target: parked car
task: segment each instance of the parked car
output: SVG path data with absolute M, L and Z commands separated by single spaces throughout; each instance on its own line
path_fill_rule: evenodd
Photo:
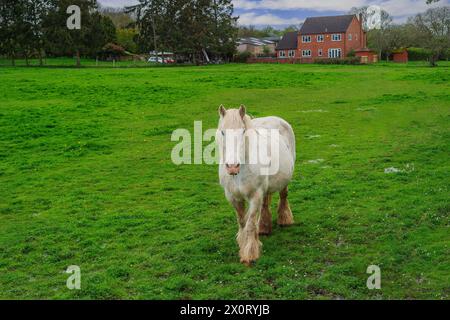
M 153 56 L 149 58 L 148 61 L 150 63 L 163 63 L 163 59 L 161 57 L 157 57 Z
M 167 57 L 163 59 L 164 58 L 160 57 L 153 56 L 148 59 L 149 64 L 150 63 L 155 63 L 166 64 L 170 64 L 175 63 L 174 59 Z

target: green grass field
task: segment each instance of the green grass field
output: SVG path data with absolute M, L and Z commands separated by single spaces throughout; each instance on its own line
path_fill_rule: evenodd
M 441 63 L 437 69 L 418 65 L 329 66 L 309 65 L 231 65 L 200 67 L 127 69 L 117 68 L 0 68 L 0 298 L 39 299 L 426 299 L 450 299 L 450 211 L 449 194 L 450 172 L 450 63 Z M 263 237 L 263 255 L 251 269 L 240 264 L 235 236 L 237 229 L 235 214 L 225 199 L 218 181 L 217 167 L 206 165 L 173 165 L 170 156 L 175 143 L 170 141 L 171 132 L 178 127 L 193 130 L 194 120 L 202 120 L 204 129 L 216 127 L 217 109 L 222 102 L 227 108 L 244 103 L 252 116 L 278 115 L 289 121 L 295 129 L 298 149 L 295 177 L 290 186 L 290 200 L 296 224 L 286 229 L 275 227 L 272 237 Z M 67 290 L 65 270 L 70 264 L 81 267 L 81 290 Z M 381 268 L 381 290 L 368 290 L 366 268 L 373 263 Z

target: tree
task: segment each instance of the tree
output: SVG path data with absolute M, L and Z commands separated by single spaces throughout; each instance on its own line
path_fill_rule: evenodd
M 214 55 L 231 59 L 236 50 L 237 28 L 237 18 L 233 16 L 233 5 L 231 0 L 213 0 L 213 14 L 212 18 L 213 26 L 211 37 L 211 44 L 208 49 L 210 49 Z
M 137 53 L 138 49 L 135 40 L 138 34 L 134 28 L 120 28 L 122 29 L 117 29 L 116 33 L 117 35 L 117 43 L 128 51 L 130 52 Z
M 301 28 L 302 24 L 297 25 L 290 25 L 283 29 L 276 29 L 270 26 L 267 26 L 261 29 L 257 29 L 256 27 L 252 25 L 246 26 L 242 26 L 242 25 L 238 27 L 238 37 L 241 38 L 254 37 L 258 38 L 273 37 L 281 37 L 285 34 L 289 32 L 298 32 Z
M 163 51 L 172 51 L 185 56 L 195 63 L 204 58 L 207 59 L 211 55 L 219 57 L 229 57 L 234 53 L 237 34 L 236 20 L 233 16 L 233 6 L 231 0 L 140 0 L 139 4 L 127 8 L 127 12 L 133 12 L 137 18 L 138 40 L 139 46 L 142 51 L 152 50 L 156 52 Z
M 15 59 L 23 44 L 23 36 L 24 27 L 23 23 L 26 9 L 26 0 L 20 0 L 14 1 L 10 0 L 0 0 L 0 52 L 10 57 L 12 66 L 15 66 Z
M 450 7 L 447 6 L 443 7 L 428 9 L 425 13 L 419 14 L 408 20 L 408 24 L 415 33 L 423 48 L 430 50 L 430 56 L 429 60 L 431 66 L 436 66 L 436 62 L 442 54 L 443 55 L 450 47 Z
M 288 32 L 292 32 L 299 31 L 301 28 L 301 24 L 299 25 L 291 25 L 287 27 L 282 31 L 281 35 L 282 35 Z
M 26 1 L 24 18 L 22 23 L 23 25 L 23 31 L 21 38 L 22 47 L 28 66 L 28 56 L 34 53 L 37 53 L 39 59 L 39 63 L 42 67 L 43 63 L 44 33 L 43 22 L 51 7 L 51 3 L 50 0 L 30 0 Z
M 91 24 L 90 13 L 96 9 L 96 0 L 52 0 L 52 7 L 44 22 L 46 49 L 51 53 L 58 56 L 75 55 L 76 57 L 76 66 L 80 67 L 80 57 L 82 53 L 84 53 L 91 44 L 86 41 L 91 30 Z M 66 11 L 70 5 L 76 5 L 80 7 L 81 15 L 81 30 L 76 29 L 70 30 L 67 27 L 67 20 L 69 16 Z
M 355 14 L 363 19 L 363 27 L 367 34 L 368 46 L 378 51 L 380 59 L 384 54 L 388 60 L 389 52 L 392 47 L 392 43 L 390 41 L 388 36 L 390 28 L 392 27 L 392 23 L 393 19 L 387 11 L 383 10 L 380 11 L 380 21 L 378 21 L 377 28 L 373 28 L 370 23 L 374 18 L 375 11 L 368 10 L 368 6 L 358 7 L 352 8 L 349 13 L 351 14 Z
M 102 48 L 106 43 L 113 43 L 117 42 L 116 29 L 111 19 L 111 18 L 102 15 L 98 12 L 94 12 L 90 14 L 90 32 L 86 34 L 85 42 L 90 45 L 86 45 L 86 49 L 83 53 L 92 56 L 96 56 L 97 54 Z
M 251 25 L 247 26 L 239 26 L 238 31 L 238 36 L 239 38 L 256 37 L 260 37 L 261 31 L 257 29 L 256 28 L 255 26 Z
M 157 54 L 159 50 L 159 46 L 158 44 L 161 37 L 159 35 L 163 30 L 165 21 L 163 18 L 163 9 L 165 4 L 165 0 L 139 0 L 139 4 L 125 8 L 125 13 L 134 13 L 136 17 L 136 25 L 139 33 L 137 40 L 141 51 L 143 52 L 152 50 Z
M 366 32 L 368 32 L 371 30 L 371 26 L 368 24 L 372 19 L 372 18 L 376 13 L 376 11 L 370 10 L 368 10 L 370 6 L 363 6 L 361 7 L 353 7 L 349 12 L 349 14 L 354 14 L 358 16 L 359 17 L 357 18 L 362 17 L 363 23 L 363 27 Z M 391 24 L 393 20 L 389 13 L 381 8 L 380 15 L 379 29 L 385 29 Z
M 118 30 L 119 29 L 126 29 L 131 28 L 135 25 L 135 20 L 133 16 L 125 11 L 124 8 L 119 8 L 103 7 L 99 5 L 98 11 L 103 15 L 109 17 L 112 21 Z
M 97 10 L 97 0 L 51 0 L 51 8 L 43 23 L 45 39 L 46 50 L 50 53 L 57 56 L 64 56 L 71 55 L 76 57 L 76 66 L 80 67 L 80 56 L 83 55 L 95 56 L 105 44 L 116 40 L 115 27 L 110 18 L 100 15 Z M 70 5 L 76 5 L 80 7 L 81 13 L 81 29 L 68 30 L 66 23 L 69 16 L 66 11 Z

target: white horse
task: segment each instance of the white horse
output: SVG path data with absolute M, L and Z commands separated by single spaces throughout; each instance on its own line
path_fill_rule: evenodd
M 277 224 L 281 226 L 286 226 L 294 223 L 293 216 L 287 199 L 288 193 L 288 185 L 292 178 L 294 169 L 296 155 L 295 146 L 295 137 L 291 126 L 283 119 L 276 117 L 270 117 L 251 119 L 246 113 L 245 106 L 241 105 L 239 109 L 231 109 L 227 110 L 221 105 L 219 109 L 220 118 L 216 138 L 218 144 L 220 159 L 219 172 L 220 184 L 224 187 L 226 197 L 236 210 L 239 227 L 237 239 L 240 249 L 240 261 L 247 265 L 259 258 L 261 245 L 258 235 L 269 235 L 272 231 L 272 216 L 270 210 L 271 195 L 276 192 L 280 193 Z M 262 150 L 267 150 L 270 167 L 275 164 L 275 170 L 267 170 L 268 163 L 258 157 L 257 161 L 249 161 L 252 155 L 259 154 Z M 249 205 L 246 211 L 246 201 Z M 274 135 L 279 139 L 273 139 Z M 233 142 L 230 147 L 229 141 Z

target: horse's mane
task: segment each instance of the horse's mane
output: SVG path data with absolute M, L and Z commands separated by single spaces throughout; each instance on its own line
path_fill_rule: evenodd
M 250 115 L 246 114 L 243 119 L 244 124 L 246 128 L 252 128 L 251 122 L 252 118 Z

